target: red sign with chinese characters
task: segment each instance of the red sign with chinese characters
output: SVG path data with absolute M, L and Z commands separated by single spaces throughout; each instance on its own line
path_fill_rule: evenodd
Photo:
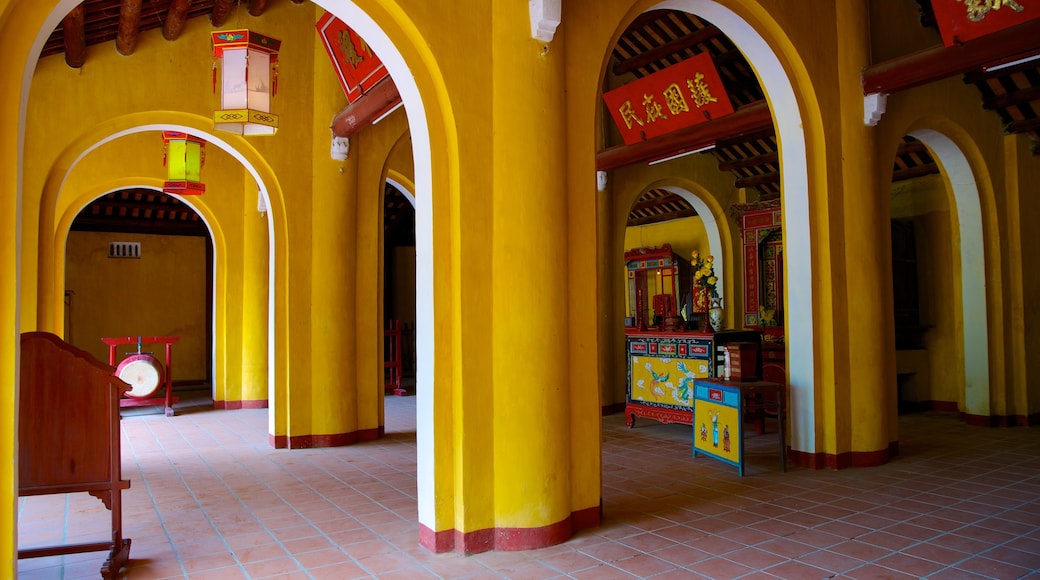
M 961 43 L 1037 18 L 1040 14 L 1040 4 L 1035 0 L 933 0 L 932 5 L 942 37 L 944 45 L 948 47 Z
M 626 144 L 631 144 L 650 139 L 670 132 L 731 114 L 734 110 L 709 53 L 702 53 L 682 62 L 605 93 L 603 98 Z
M 355 31 L 326 11 L 316 24 L 317 30 L 334 65 L 342 87 L 349 102 L 353 102 L 378 82 L 388 75 L 388 71 L 366 42 Z

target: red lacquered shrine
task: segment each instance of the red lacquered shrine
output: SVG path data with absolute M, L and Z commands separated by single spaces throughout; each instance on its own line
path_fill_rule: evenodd
M 626 424 L 632 428 L 636 417 L 647 417 L 666 423 L 693 424 L 694 379 L 720 376 L 724 360 L 721 346 L 738 341 L 760 342 L 760 332 L 756 330 L 728 330 L 713 332 L 703 322 L 704 312 L 697 316 L 693 305 L 693 274 L 688 261 L 674 253 L 669 244 L 658 247 L 636 248 L 625 253 L 627 276 L 626 356 L 627 362 Z

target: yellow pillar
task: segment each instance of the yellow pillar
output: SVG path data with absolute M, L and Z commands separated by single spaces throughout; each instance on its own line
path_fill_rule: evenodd
M 14 578 L 16 574 L 16 509 L 18 481 L 16 467 L 17 442 L 18 330 L 18 249 L 20 180 L 22 173 L 19 163 L 19 121 L 22 92 L 29 89 L 21 85 L 25 66 L 11 66 L 0 72 L 0 84 L 6 88 L 0 92 L 0 126 L 5 128 L 0 134 L 0 271 L 7 283 L 0 285 L 0 340 L 0 384 L 6 385 L 0 392 L 0 473 L 0 577 Z M 0 49 L 17 63 L 27 63 L 29 50 L 46 10 L 35 3 L 22 2 L 12 8 L 10 0 L 0 0 Z
M 383 409 L 384 387 L 384 258 L 386 249 L 384 242 L 384 192 L 389 158 L 396 144 L 408 134 L 408 124 L 403 110 L 398 110 L 351 139 L 352 157 L 356 158 L 356 186 L 357 192 L 355 231 L 357 245 L 355 287 L 356 320 L 355 324 L 356 346 L 357 422 L 363 438 L 370 438 L 381 432 L 385 423 Z
M 255 181 L 246 173 L 245 178 L 246 183 L 243 198 L 244 212 L 242 240 L 241 319 L 241 353 L 240 406 L 246 408 L 266 407 L 268 403 L 268 350 L 269 316 L 268 301 L 270 289 L 270 251 L 267 208 L 260 212 L 255 192 L 257 188 Z
M 832 452 L 838 456 L 839 467 L 843 467 L 841 457 L 848 450 L 852 465 L 875 465 L 887 461 L 895 384 L 894 328 L 890 258 L 889 195 L 875 171 L 874 133 L 862 120 L 863 96 L 858 75 L 839 74 L 836 81 L 840 102 L 840 148 L 828 158 L 829 171 L 837 174 L 838 178 L 829 180 L 830 186 L 840 190 L 842 228 L 831 228 L 832 235 L 841 236 L 843 270 L 835 279 L 834 332 L 848 334 L 835 337 L 836 349 L 836 373 L 833 414 L 825 420 L 831 421 L 836 438 Z M 836 4 L 837 71 L 860 70 L 870 62 L 868 30 L 862 24 L 868 20 L 867 2 L 860 0 Z
M 551 44 L 531 38 L 528 10 L 524 3 L 499 3 L 494 6 L 492 43 L 494 100 L 493 107 L 494 206 L 492 214 L 494 226 L 489 263 L 492 270 L 491 349 L 493 368 L 494 509 L 496 530 L 512 529 L 512 533 L 496 535 L 496 549 L 523 549 L 543 546 L 563 540 L 571 534 L 570 423 L 568 348 L 567 194 L 564 185 L 566 147 L 563 80 L 564 42 L 559 36 Z

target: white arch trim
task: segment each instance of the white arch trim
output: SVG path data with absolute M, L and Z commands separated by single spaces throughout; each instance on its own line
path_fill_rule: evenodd
M 405 197 L 409 202 L 412 206 L 414 211 L 416 204 L 416 199 L 414 195 L 404 186 L 400 183 L 391 178 L 387 178 L 386 181 Z
M 718 221 L 707 204 L 695 194 L 679 187 L 671 186 L 666 186 L 661 188 L 684 199 L 692 205 L 703 222 L 711 251 L 715 256 L 721 256 L 724 249 L 722 245 L 722 239 L 719 229 Z M 720 297 L 724 297 L 725 271 L 725 260 L 719 259 L 714 262 L 714 269 L 718 279 L 717 290 Z M 725 308 L 725 302 L 720 298 L 721 305 Z M 736 252 L 736 256 L 740 257 L 740 252 Z
M 988 416 L 990 412 L 990 400 L 987 311 L 982 306 L 986 300 L 986 283 L 985 252 L 980 197 L 975 179 L 969 163 L 961 150 L 949 137 L 935 130 L 921 129 L 908 134 L 925 143 L 939 161 L 946 173 L 955 203 L 954 213 L 959 231 L 953 250 L 960 259 L 962 297 L 961 302 L 963 321 L 963 345 L 965 361 L 965 412 L 974 415 Z
M 271 207 L 270 198 L 267 186 L 256 169 L 243 154 L 216 134 L 183 125 L 173 124 L 148 124 L 134 127 L 113 133 L 85 149 L 70 165 L 64 177 L 59 191 L 64 191 L 65 182 L 75 166 L 88 154 L 102 145 L 127 135 L 150 131 L 179 131 L 202 137 L 208 142 L 222 149 L 242 164 L 257 183 L 260 195 L 267 207 Z M 275 286 L 275 242 L 273 218 L 269 210 L 266 214 L 268 230 L 268 255 L 273 258 L 269 260 L 268 279 L 268 317 L 268 361 L 274 361 L 276 349 L 275 316 L 275 298 L 277 290 Z M 275 368 L 273 364 L 268 364 L 268 399 L 272 408 L 283 402 L 278 400 L 275 385 Z M 275 433 L 275 412 L 268 413 L 269 423 L 268 427 L 269 433 Z M 201 216 L 197 209 L 181 196 L 174 196 L 183 201 Z M 212 238 L 212 228 L 207 221 L 207 227 Z
M 373 49 L 384 64 L 397 87 L 403 101 L 412 141 L 415 188 L 413 203 L 415 210 L 416 258 L 416 413 L 418 521 L 432 530 L 438 530 L 435 515 L 433 402 L 434 353 L 433 246 L 432 173 L 429 130 L 424 105 L 412 72 L 404 58 L 383 30 L 362 10 L 350 0 L 313 0 L 316 4 L 350 25 Z
M 432 167 L 430 153 L 430 140 L 424 105 L 412 73 L 401 54 L 382 30 L 366 13 L 350 0 L 313 0 L 316 4 L 350 25 L 379 55 L 394 81 L 402 98 L 412 138 L 415 179 L 416 275 L 417 294 L 416 315 L 417 435 L 417 471 L 419 522 L 436 530 L 433 477 L 433 379 L 434 373 L 433 346 L 433 262 Z M 40 52 L 49 34 L 67 13 L 78 4 L 80 0 L 60 0 L 47 18 L 37 35 L 23 74 L 20 103 L 18 149 L 19 168 L 22 163 L 27 108 L 32 78 Z M 261 188 L 261 195 L 269 202 L 265 187 L 253 168 L 222 140 L 212 134 L 206 138 L 217 144 L 241 161 L 250 171 Z M 269 340 L 269 360 L 275 360 L 275 340 Z M 269 376 L 269 397 L 274 395 L 274 374 Z M 269 335 L 274 336 L 274 316 L 269 319 Z M 275 428 L 272 423 L 269 428 L 273 434 Z M 273 302 L 268 311 L 274 312 Z
M 783 198 L 784 239 L 787 280 L 798 280 L 799 284 L 784 295 L 787 303 L 785 320 L 791 449 L 816 453 L 815 428 L 815 410 L 813 304 L 807 155 L 801 114 L 792 84 L 777 56 L 754 28 L 732 11 L 713 0 L 668 0 L 657 5 L 652 9 L 675 9 L 695 14 L 706 19 L 719 28 L 747 58 L 757 74 L 769 101 L 782 154 L 781 187 Z
M 209 291 L 215 294 L 215 290 L 217 283 L 217 266 L 220 259 L 220 248 L 216 243 L 217 238 L 214 234 L 212 225 L 204 213 L 200 211 L 192 201 L 192 196 L 185 196 L 173 193 L 165 192 L 160 188 L 148 185 L 140 184 L 133 186 L 139 189 L 148 189 L 175 198 L 192 210 L 206 226 L 213 247 L 214 257 L 211 270 L 212 284 Z M 210 315 L 212 320 L 210 332 L 217 337 L 216 305 L 211 305 Z M 76 210 L 77 214 L 90 203 L 108 194 L 118 192 L 126 187 L 121 187 L 108 190 L 99 195 Z M 217 357 L 212 355 L 211 360 L 210 376 L 217 377 Z M 56 235 L 64 235 L 66 239 L 65 243 L 66 249 L 61 252 L 67 256 L 67 250 L 69 229 L 59 231 Z M 216 395 L 216 382 L 210 385 L 211 397 Z M 60 226 L 62 220 L 60 216 L 56 216 L 54 226 Z M 166 130 L 183 131 L 183 129 L 170 128 Z M 69 169 L 70 174 L 75 163 Z M 56 239 L 54 247 L 58 248 Z M 83 157 L 77 158 L 76 163 Z

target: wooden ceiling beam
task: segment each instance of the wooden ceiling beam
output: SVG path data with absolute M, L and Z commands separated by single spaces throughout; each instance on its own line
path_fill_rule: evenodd
M 211 24 L 215 27 L 221 27 L 226 23 L 230 15 L 231 10 L 236 0 L 216 0 L 210 18 Z
M 723 138 L 718 140 L 716 144 L 716 150 L 722 150 L 745 145 L 751 142 L 764 141 L 775 137 L 775 127 L 771 124 L 767 127 L 763 127 L 759 130 L 745 133 L 733 138 Z M 763 99 L 760 103 L 766 103 Z
M 63 19 L 62 27 L 65 61 L 70 68 L 80 68 L 85 64 L 86 51 L 84 6 L 81 2 Z
M 767 164 L 778 164 L 778 152 L 773 152 L 753 157 L 725 162 L 720 162 L 718 167 L 720 171 L 731 171 Z
M 757 187 L 762 185 L 775 184 L 779 184 L 780 180 L 780 173 L 770 173 L 752 177 L 737 179 L 734 184 L 734 187 L 738 188 L 748 188 Z
M 619 63 L 613 67 L 614 74 L 619 76 L 648 65 L 654 62 L 684 51 L 711 40 L 721 35 L 721 31 L 715 26 L 708 26 L 684 37 L 673 40 L 655 48 L 649 50 L 635 57 Z
M 1027 133 L 1040 131 L 1040 119 L 1035 118 L 1033 119 L 1026 119 L 1012 122 L 1005 127 L 1005 131 L 1010 134 Z
M 124 56 L 130 56 L 135 51 L 141 16 L 141 12 L 142 0 L 121 0 L 118 29 L 116 40 L 116 48 L 118 53 Z
M 639 202 L 630 210 L 634 212 L 643 211 L 653 211 L 660 207 L 675 204 L 681 205 L 684 208 L 690 208 L 690 204 L 686 200 L 679 196 L 671 194 L 665 196 L 651 199 L 643 202 Z
M 893 171 L 892 182 L 896 182 L 939 173 L 940 172 L 937 164 L 932 163 L 914 167 Z
M 693 217 L 698 215 L 695 209 L 689 209 L 680 211 L 670 212 L 667 214 L 628 219 L 626 225 L 631 226 L 645 225 L 687 217 Z
M 1040 52 L 1037 40 L 1040 36 L 1040 19 L 1036 19 L 950 47 L 936 46 L 869 66 L 863 71 L 862 82 L 864 94 L 884 93 L 889 94 L 927 84 L 953 76 L 959 75 L 1020 56 L 1026 56 Z
M 596 153 L 597 169 L 605 171 L 632 164 L 661 158 L 715 144 L 721 139 L 732 139 L 738 136 L 750 134 L 773 127 L 770 109 L 765 101 L 760 102 L 740 108 L 732 114 L 710 121 L 689 127 L 649 140 L 629 145 L 621 145 L 608 148 Z
M 176 40 L 181 34 L 188 15 L 191 0 L 172 0 L 168 9 L 166 19 L 163 25 L 163 37 L 168 41 Z
M 111 208 L 113 213 L 117 213 L 121 210 L 134 211 L 153 211 L 182 212 L 193 213 L 193 210 L 180 203 L 174 203 L 157 201 L 134 201 L 126 200 L 120 201 L 98 200 L 90 206 L 100 208 L 99 211 L 104 211 L 104 208 Z
M 256 17 L 261 16 L 264 12 L 267 6 L 267 0 L 249 0 L 248 12 L 251 16 Z
M 987 110 L 997 110 L 1020 105 L 1036 100 L 1040 99 L 1040 87 L 1035 86 L 1019 90 L 1002 95 L 988 97 L 983 100 L 983 108 Z
M 331 126 L 333 134 L 337 137 L 349 137 L 370 124 L 381 115 L 392 109 L 402 102 L 401 96 L 391 78 L 387 76 L 336 115 Z
M 143 233 L 157 235 L 194 236 L 209 237 L 209 231 L 203 222 L 160 222 L 128 218 L 94 218 L 80 215 L 76 218 L 69 229 L 75 231 L 86 231 L 112 233 Z

